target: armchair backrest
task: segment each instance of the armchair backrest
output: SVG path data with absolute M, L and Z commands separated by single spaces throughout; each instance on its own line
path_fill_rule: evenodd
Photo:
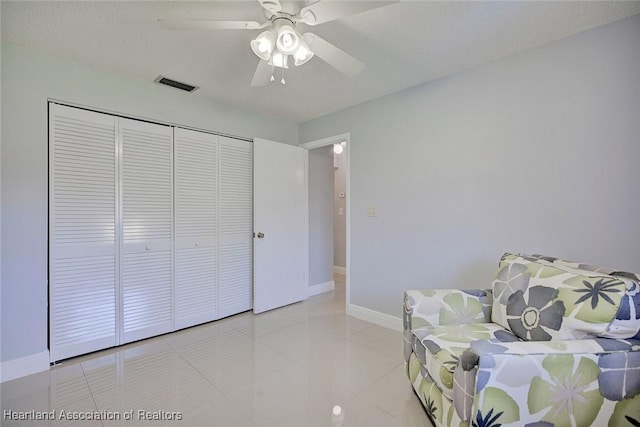
M 567 267 L 576 270 L 583 270 L 583 271 L 600 273 L 613 276 L 623 277 L 637 281 L 640 281 L 640 274 L 630 272 L 614 270 L 606 267 L 600 267 L 582 263 L 538 254 L 534 254 L 530 257 L 537 259 L 548 262 L 548 263 L 562 267 Z
M 493 296 L 492 321 L 510 330 L 521 339 L 530 341 L 565 340 L 599 337 L 624 339 L 640 335 L 640 279 L 631 273 L 616 275 L 610 270 L 538 255 L 532 256 L 507 252 L 501 259 L 492 284 Z

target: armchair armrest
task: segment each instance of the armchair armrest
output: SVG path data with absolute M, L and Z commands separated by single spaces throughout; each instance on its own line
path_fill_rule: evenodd
M 493 301 L 491 289 L 477 290 L 433 289 L 426 290 L 411 290 L 405 291 L 404 297 L 403 324 L 405 331 L 408 331 L 424 327 L 455 324 L 486 323 L 490 322 L 492 301 Z
M 557 426 L 562 425 L 621 425 L 628 417 L 640 421 L 640 340 L 591 339 L 585 340 L 535 342 L 529 341 L 501 343 L 485 341 L 475 341 L 462 355 L 454 373 L 454 407 L 461 419 L 483 425 L 490 421 L 497 424 L 518 426 L 547 422 Z

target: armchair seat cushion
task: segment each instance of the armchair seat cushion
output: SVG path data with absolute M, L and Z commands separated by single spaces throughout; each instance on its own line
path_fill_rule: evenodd
M 426 368 L 427 372 L 444 396 L 451 400 L 453 399 L 453 376 L 455 368 L 462 353 L 469 348 L 471 342 L 481 340 L 505 342 L 518 341 L 517 337 L 499 325 L 492 323 L 476 323 L 474 324 L 463 324 L 423 327 L 412 331 L 415 337 L 413 350 L 421 364 Z

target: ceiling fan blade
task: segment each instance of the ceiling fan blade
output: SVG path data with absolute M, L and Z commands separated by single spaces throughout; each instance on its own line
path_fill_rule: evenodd
M 282 7 L 279 0 L 258 0 L 258 1 L 263 8 L 270 12 L 274 14 L 280 11 L 281 11 Z
M 399 2 L 397 1 L 328 1 L 319 0 L 314 3 L 301 9 L 299 14 L 300 18 L 299 21 L 311 26 L 321 24 L 336 19 L 351 15 L 357 14 L 365 11 L 382 7 Z
M 258 87 L 267 85 L 270 81 L 272 74 L 272 66 L 270 66 L 266 60 L 260 60 L 257 67 L 250 85 L 252 87 Z
M 330 65 L 349 77 L 353 77 L 359 73 L 364 68 L 364 64 L 339 48 L 313 33 L 305 33 L 304 38 L 312 52 Z
M 262 28 L 264 24 L 261 24 L 255 21 L 226 21 L 204 20 L 169 20 L 159 19 L 158 21 L 161 26 L 167 29 L 174 30 L 194 30 L 229 29 L 258 29 Z

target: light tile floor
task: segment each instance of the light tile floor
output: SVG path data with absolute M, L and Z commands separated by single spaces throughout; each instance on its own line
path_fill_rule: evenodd
M 258 315 L 249 312 L 200 326 L 66 361 L 45 372 L 1 384 L 1 425 L 136 426 L 140 425 L 242 427 L 353 427 L 432 426 L 404 373 L 401 334 L 345 315 L 345 276 L 335 275 L 336 290 L 310 298 L 306 301 Z M 56 410 L 56 420 L 52 422 L 13 421 L 3 418 L 6 410 L 48 412 Z M 63 410 L 72 415 L 96 414 L 102 416 L 119 416 L 121 420 L 60 420 Z M 335 405 L 341 406 L 343 417 L 331 417 Z M 139 411 L 150 412 L 142 417 Z M 163 420 L 144 419 L 155 417 Z

